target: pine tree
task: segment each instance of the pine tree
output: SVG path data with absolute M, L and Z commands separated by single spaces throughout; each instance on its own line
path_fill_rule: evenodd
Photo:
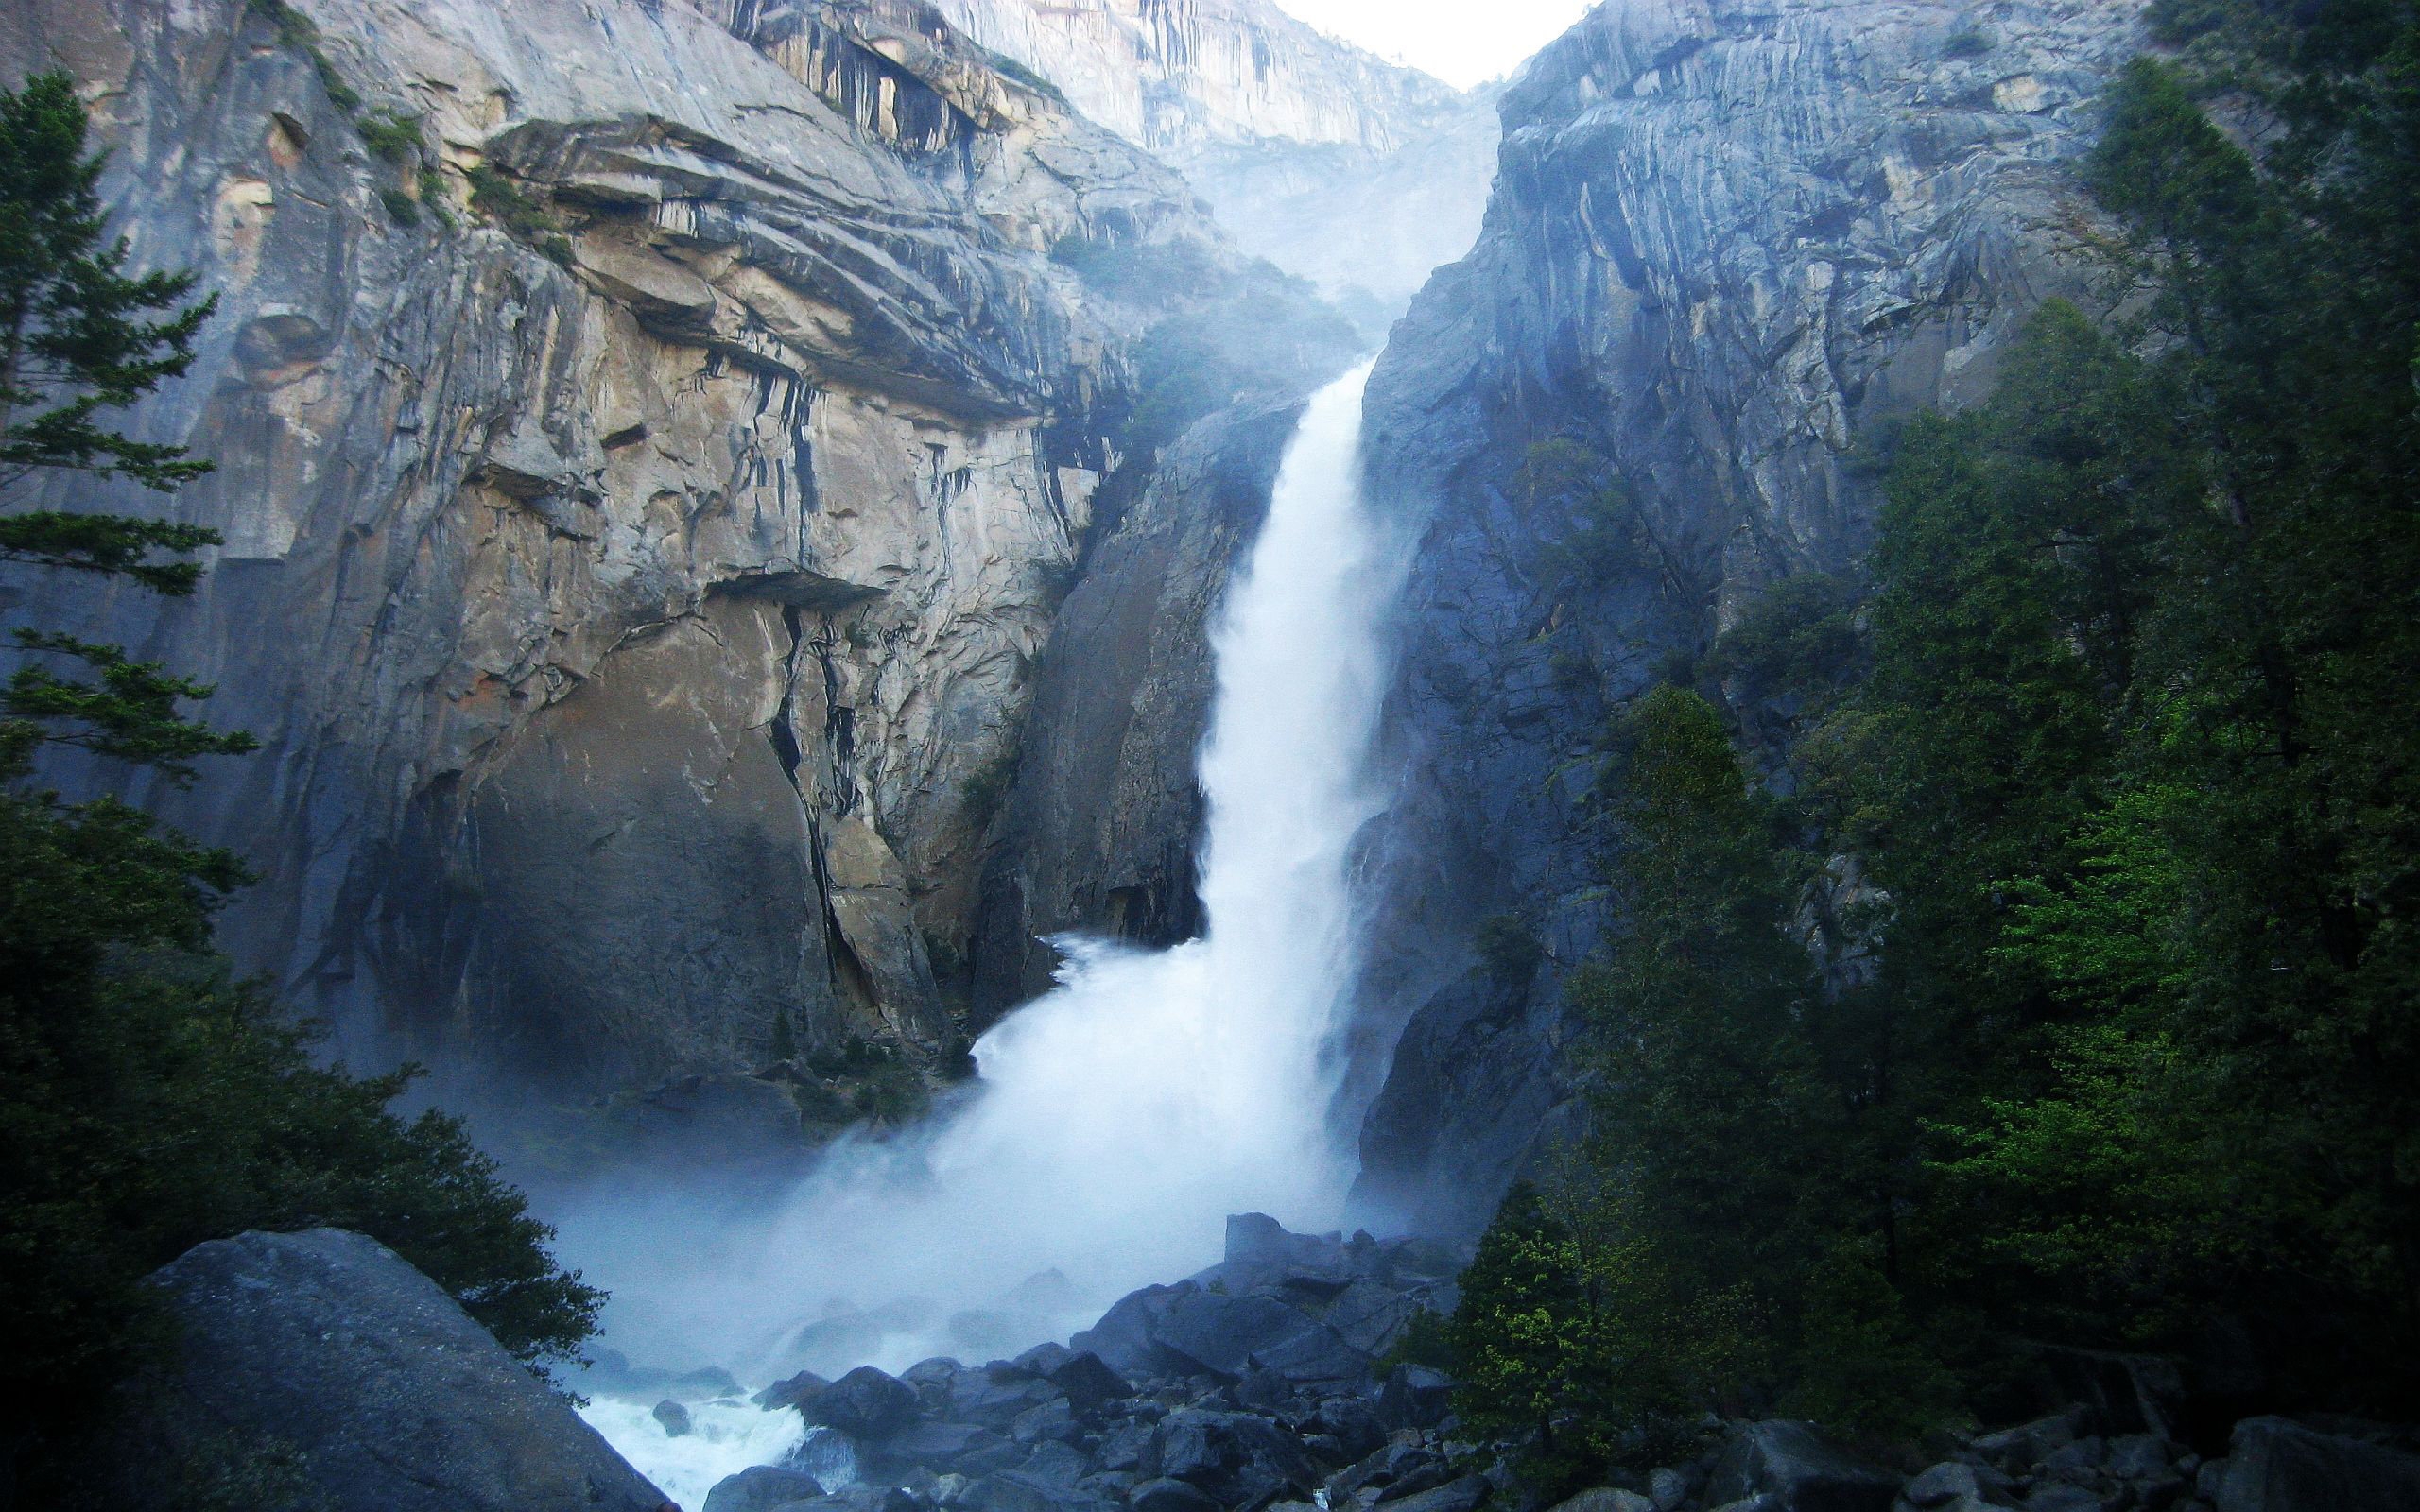
M 211 470 L 179 446 L 138 440 L 112 427 L 110 417 L 189 369 L 196 334 L 216 306 L 216 296 L 187 303 L 195 277 L 187 271 L 127 276 L 128 245 L 106 242 L 97 187 L 106 159 L 86 149 L 87 120 L 68 75 L 50 72 L 0 94 L 0 561 L 128 578 L 163 595 L 189 595 L 200 577 L 200 563 L 176 558 L 220 541 L 207 528 L 100 511 L 25 507 L 38 482 L 63 474 L 126 478 L 165 493 Z M 178 713 L 179 701 L 206 697 L 211 690 L 111 647 L 32 627 L 13 630 L 21 663 L 0 693 L 0 778 L 19 776 L 39 746 L 56 742 L 157 767 L 177 781 L 190 781 L 192 758 L 253 749 L 246 734 L 213 731 Z M 80 662 L 97 675 L 89 680 L 64 676 L 53 668 Z

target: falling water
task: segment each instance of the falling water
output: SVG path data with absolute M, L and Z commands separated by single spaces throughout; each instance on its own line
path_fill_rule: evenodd
M 871 1363 L 895 1368 L 936 1353 L 980 1360 L 1082 1327 L 1128 1289 L 1186 1274 L 1216 1259 L 1227 1213 L 1266 1211 L 1297 1228 L 1325 1227 L 1339 1211 L 1351 1169 L 1329 1137 L 1329 1105 L 1340 1069 L 1329 1052 L 1344 1014 L 1356 942 L 1349 868 L 1354 837 L 1383 804 L 1366 760 L 1389 668 L 1380 631 L 1401 575 L 1358 495 L 1358 435 L 1366 365 L 1313 396 L 1282 464 L 1265 526 L 1231 588 L 1213 639 L 1218 684 L 1199 772 L 1209 804 L 1201 889 L 1208 922 L 1203 936 L 1158 953 L 1070 939 L 1058 988 L 1010 1016 L 977 1044 L 977 1095 L 917 1139 L 838 1146 L 774 1213 L 687 1234 L 654 1264 L 627 1254 L 599 1268 L 616 1292 L 617 1342 L 637 1349 L 675 1340 L 756 1375 Z M 626 1211 L 626 1232 L 655 1227 Z

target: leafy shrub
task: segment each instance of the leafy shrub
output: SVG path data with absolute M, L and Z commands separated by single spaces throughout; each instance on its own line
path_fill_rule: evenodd
M 570 267 L 574 251 L 556 214 L 491 164 L 480 163 L 467 170 L 472 210 L 493 220 L 510 234 L 527 243 L 559 266 Z
M 1858 668 L 1861 645 L 1856 619 L 1857 591 L 1843 580 L 1818 573 L 1787 577 L 1768 587 L 1735 625 L 1717 639 L 1705 660 L 1704 670 L 1718 679 L 1740 679 L 1753 697 L 1792 695 L 1820 698 L 1848 682 Z
M 363 100 L 357 91 L 345 82 L 320 46 L 319 29 L 310 19 L 282 0 L 247 0 L 247 11 L 266 20 L 274 27 L 278 45 L 300 52 L 310 62 L 331 102 L 348 112 L 358 109 Z
M 420 118 L 383 109 L 361 117 L 356 124 L 364 144 L 373 155 L 392 163 L 403 164 L 419 154 L 423 145 Z
M 394 186 L 381 186 L 376 192 L 379 201 L 391 219 L 399 224 L 407 226 L 417 224 L 420 218 L 420 206 L 406 191 Z
M 1970 27 L 1955 32 L 1944 43 L 1942 56 L 1952 60 L 1980 57 L 1992 51 L 1995 42 L 1985 31 Z
M 1488 976 L 1499 985 L 1510 988 L 1526 985 L 1547 954 L 1535 932 L 1517 916 L 1510 913 L 1495 915 L 1481 921 L 1474 936 L 1474 947 Z

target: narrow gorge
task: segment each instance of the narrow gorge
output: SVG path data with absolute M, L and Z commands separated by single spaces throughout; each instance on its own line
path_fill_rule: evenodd
M 1466 18 L 1537 36 L 1509 77 L 1452 83 L 1378 55 L 1390 8 L 1211 0 L 16 0 L 1 22 L 0 213 L 36 183 L 45 86 L 89 124 L 94 222 L 134 275 L 192 273 L 137 311 L 207 301 L 157 371 L 80 367 L 62 315 L 120 268 L 0 249 L 0 309 L 41 276 L 87 293 L 21 298 L 0 382 L 0 602 L 17 637 L 0 730 L 11 971 L 84 973 L 0 1015 L 16 1082 L 92 1073 L 6 1126 L 93 1158 L 9 1195 L 11 1313 L 52 1331 L 26 1358 L 103 1403 L 0 1432 L 0 1503 L 465 1512 L 2312 1512 L 2420 1505 L 2403 1143 L 2410 772 L 2392 730 L 2408 541 L 2406 194 L 2420 26 L 2402 0 L 1602 0 Z M 22 363 L 77 374 L 130 446 L 211 463 L 169 480 L 25 422 L 51 390 Z M 81 1213 L 122 1198 L 162 1225 L 99 1302 L 72 1290 Z M 2309 386 L 2365 307 L 2387 312 L 2326 412 L 2264 398 Z M 65 653 L 136 711 L 69 701 L 26 670 Z M 82 517 L 165 520 L 122 558 L 73 533 Z M 242 1115 L 147 1091 L 150 1077 L 240 1088 Z M 194 711 L 252 746 L 159 733 Z

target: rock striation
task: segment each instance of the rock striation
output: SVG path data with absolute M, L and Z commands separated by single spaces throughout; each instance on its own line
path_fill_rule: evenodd
M 1182 169 L 1242 248 L 1356 305 L 1375 335 L 1440 265 L 1463 256 L 1478 232 L 1499 134 L 1492 92 L 1460 93 L 1423 73 L 1386 62 L 1298 22 L 1267 0 L 1097 0 L 1047 5 L 1032 0 L 942 0 L 946 13 L 968 34 L 1047 80 L 1080 111 Z
M 1503 94 L 1504 146 L 1484 232 L 1469 259 L 1438 273 L 1394 333 L 1367 401 L 1374 496 L 1426 530 L 1409 593 L 1391 738 L 1408 795 L 1376 845 L 1389 888 L 1370 983 L 1375 1044 L 1410 1019 L 1364 1127 L 1365 1195 L 1380 1207 L 1446 1224 L 1479 1220 L 1562 1103 L 1560 976 L 1604 935 L 1585 803 L 1597 735 L 1611 706 L 1649 686 L 1668 657 L 1695 655 L 1768 584 L 1792 573 L 1849 569 L 1866 543 L 1875 500 L 1852 463 L 1860 441 L 1917 405 L 1961 404 L 1989 387 L 1997 351 L 2044 297 L 2088 292 L 2074 233 L 2090 220 L 2066 167 L 2093 138 L 2096 93 L 2141 43 L 2134 3 L 2028 0 L 1982 10 L 1932 0 L 1609 0 L 1535 59 Z M 1547 967 L 1514 991 L 1467 981 L 1477 923 L 1512 914 L 1547 947 Z M 1575 493 L 1523 484 L 1531 447 L 1552 440 L 1578 448 L 1594 481 Z M 1583 574 L 1563 566 L 1583 549 L 1600 558 Z
M 1270 0 L 935 0 L 940 9 L 969 37 L 1046 78 L 1087 117 L 1180 164 L 1212 146 L 1270 142 L 1346 146 L 1374 153 L 1392 152 L 1456 108 L 1459 92 L 1422 72 L 1390 63 L 1297 21 Z
M 65 65 L 83 82 L 114 154 L 106 192 L 140 264 L 194 266 L 221 301 L 192 375 L 137 414 L 137 428 L 219 462 L 174 508 L 227 537 L 192 602 L 25 600 L 43 614 L 219 683 L 213 718 L 257 733 L 265 750 L 155 804 L 176 824 L 243 852 L 264 878 L 231 909 L 221 936 L 247 968 L 267 968 L 356 1064 L 410 1055 L 475 1081 L 603 1091 L 759 1068 L 785 1015 L 805 1057 L 873 1040 L 929 1065 L 959 1037 L 948 1005 L 973 929 L 984 837 L 1100 482 L 1119 463 L 1134 339 L 1169 309 L 1098 298 L 1053 249 L 1178 247 L 1215 283 L 1241 266 L 1177 176 L 906 0 L 31 0 L 0 19 L 0 70 Z

